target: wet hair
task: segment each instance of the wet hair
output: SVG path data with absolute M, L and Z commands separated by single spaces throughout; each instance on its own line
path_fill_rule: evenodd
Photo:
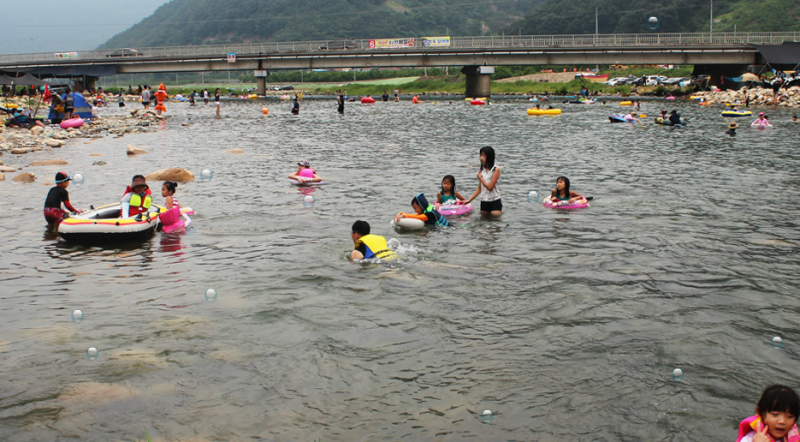
M 557 184 L 559 180 L 564 180 L 565 184 L 565 188 L 564 189 L 566 198 L 567 197 L 569 197 L 570 193 L 570 181 L 567 177 L 563 176 L 561 176 L 557 178 Z M 556 195 L 559 196 L 560 192 L 556 185 Z
M 796 392 L 789 387 L 777 384 L 766 387 L 759 400 L 757 405 L 756 412 L 763 420 L 766 414 L 770 412 L 787 412 L 796 418 L 800 412 L 800 400 Z
M 176 182 L 166 181 L 164 184 L 164 185 L 168 191 L 174 194 L 178 185 Z
M 455 178 L 451 175 L 447 175 L 443 178 L 442 183 L 444 183 L 444 181 L 449 180 L 452 185 L 451 191 L 453 196 L 455 196 L 456 188 L 456 183 Z M 444 194 L 444 188 L 442 186 L 441 192 L 443 196 Z
M 495 164 L 495 153 L 494 149 L 490 146 L 485 146 L 480 149 L 479 153 L 483 153 L 486 157 L 486 161 L 483 166 L 484 169 L 489 170 L 493 168 Z
M 352 225 L 352 232 L 356 233 L 363 236 L 370 234 L 370 225 L 366 221 L 358 220 Z

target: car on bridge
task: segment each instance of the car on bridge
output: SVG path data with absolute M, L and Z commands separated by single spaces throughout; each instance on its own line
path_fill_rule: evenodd
M 140 56 L 143 55 L 139 53 L 136 49 L 128 48 L 122 48 L 110 53 L 105 57 L 123 57 L 136 56 Z

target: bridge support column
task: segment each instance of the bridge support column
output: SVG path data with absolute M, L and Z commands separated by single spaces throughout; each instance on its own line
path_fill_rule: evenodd
M 257 87 L 257 95 L 265 95 L 266 91 L 266 77 L 256 77 Z
M 465 96 L 471 98 L 487 98 L 491 95 L 490 86 L 490 75 L 495 72 L 494 66 L 466 66 L 460 70 L 466 77 L 466 87 Z

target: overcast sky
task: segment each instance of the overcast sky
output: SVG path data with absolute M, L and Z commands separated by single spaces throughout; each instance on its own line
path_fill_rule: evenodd
M 169 0 L 80 0 L 73 2 L 62 0 L 42 0 L 22 1 L 1 1 L 4 33 L 0 40 L 0 53 L 54 52 L 77 51 L 95 48 L 116 34 L 125 30 L 153 13 L 160 6 Z

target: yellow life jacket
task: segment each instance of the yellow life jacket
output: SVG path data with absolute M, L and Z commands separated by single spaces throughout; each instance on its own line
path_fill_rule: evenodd
M 150 195 L 145 195 L 143 200 L 140 195 L 133 192 L 130 199 L 130 207 L 131 209 L 130 214 L 133 215 L 146 212 L 150 208 L 152 203 L 152 199 Z
M 356 249 L 363 243 L 367 249 L 364 255 L 364 259 L 378 258 L 384 260 L 393 260 L 398 256 L 389 248 L 385 239 L 381 236 L 369 234 L 361 237 L 355 244 Z

